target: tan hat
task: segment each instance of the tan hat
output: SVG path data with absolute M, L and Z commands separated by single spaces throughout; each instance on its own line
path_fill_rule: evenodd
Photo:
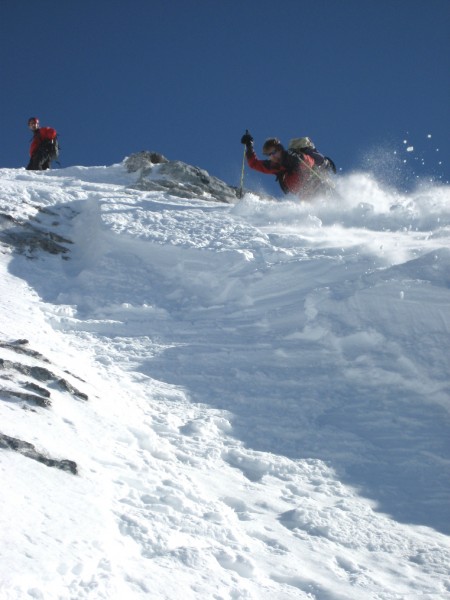
M 306 148 L 315 148 L 315 147 L 312 141 L 309 137 L 302 137 L 300 138 L 294 138 L 290 140 L 288 148 L 290 150 L 300 150 Z

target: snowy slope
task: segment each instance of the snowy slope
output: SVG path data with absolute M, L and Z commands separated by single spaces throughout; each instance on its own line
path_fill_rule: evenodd
M 336 600 L 450 598 L 450 410 L 449 367 L 450 331 L 450 187 L 423 187 L 405 196 L 383 187 L 367 174 L 353 174 L 338 181 L 339 199 L 318 199 L 314 205 L 263 200 L 250 193 L 234 205 L 136 185 L 139 176 L 120 164 L 107 167 L 75 167 L 42 173 L 0 168 L 0 436 L 30 444 L 18 451 L 0 445 L 1 491 L 0 599 L 9 599 L 290 599 Z M 77 473 L 42 462 L 43 458 L 76 463 Z

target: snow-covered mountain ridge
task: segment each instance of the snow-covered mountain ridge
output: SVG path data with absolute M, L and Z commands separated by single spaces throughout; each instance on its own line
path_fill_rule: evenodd
M 101 598 L 354 599 L 443 598 L 450 594 L 449 483 L 450 192 L 448 186 L 424 187 L 406 195 L 385 188 L 362 172 L 338 179 L 339 199 L 317 199 L 314 204 L 263 200 L 251 192 L 237 202 L 232 188 L 193 167 L 176 166 L 177 176 L 143 164 L 130 172 L 126 162 L 108 167 L 74 167 L 38 174 L 19 169 L 0 169 L 0 415 L 2 487 L 0 598 L 91 599 Z

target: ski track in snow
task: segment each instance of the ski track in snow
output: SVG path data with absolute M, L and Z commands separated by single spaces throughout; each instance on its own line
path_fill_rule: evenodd
M 1 402 L 2 433 L 27 440 L 54 455 L 75 460 L 81 469 L 78 477 L 46 467 L 13 452 L 1 452 L 2 492 L 0 599 L 164 598 L 267 599 L 312 598 L 316 600 L 450 598 L 449 370 L 450 296 L 450 195 L 448 186 L 425 187 L 407 195 L 383 188 L 367 174 L 354 174 L 338 181 L 339 201 L 320 199 L 312 206 L 289 201 L 265 202 L 250 194 L 233 206 L 131 189 L 135 176 L 118 164 L 111 167 L 74 167 L 40 174 L 0 168 L 0 210 L 68 240 L 68 255 L 37 254 L 31 259 L 2 247 L 1 340 L 25 339 L 90 397 L 87 402 L 77 402 L 55 389 L 51 408 L 24 411 L 19 402 Z M 13 360 L 14 351 L 0 348 L 0 358 Z

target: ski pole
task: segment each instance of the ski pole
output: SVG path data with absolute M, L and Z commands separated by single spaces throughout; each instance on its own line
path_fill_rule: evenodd
M 242 163 L 241 177 L 240 182 L 240 186 L 237 197 L 241 199 L 243 194 L 244 171 L 245 169 L 245 162 L 246 146 L 244 146 L 243 156 Z M 248 134 L 248 129 L 246 129 L 246 134 Z
M 335 185 L 330 181 L 326 180 L 325 178 L 320 175 L 311 167 L 303 160 L 301 156 L 297 156 L 303 165 L 307 167 L 311 173 L 312 173 L 323 183 L 327 185 L 333 189 L 334 190 L 335 189 Z
M 337 190 L 336 185 L 331 181 L 326 179 L 322 176 L 320 175 L 301 158 L 301 156 L 298 156 L 299 159 L 301 163 L 309 169 L 321 182 L 323 184 L 329 188 L 332 192 L 342 199 L 342 197 Z

